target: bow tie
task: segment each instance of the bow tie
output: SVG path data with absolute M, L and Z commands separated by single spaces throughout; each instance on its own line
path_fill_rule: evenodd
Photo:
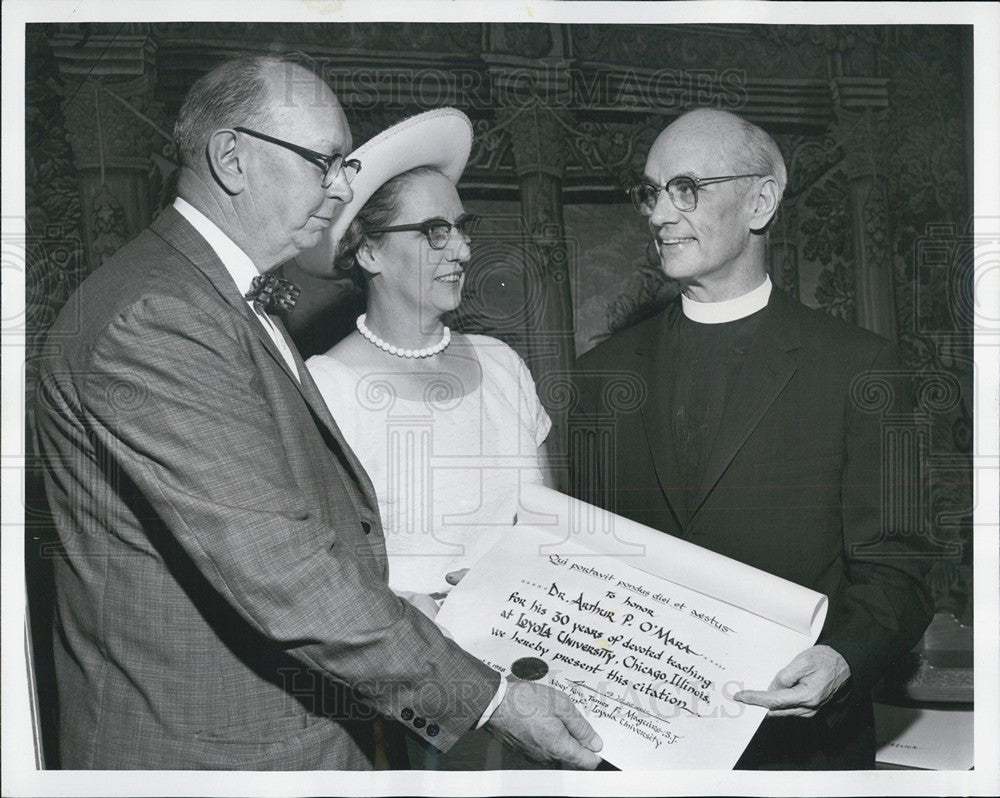
M 274 313 L 280 310 L 289 311 L 293 309 L 301 290 L 296 284 L 271 274 L 254 276 L 251 287 L 244 295 L 245 300 L 253 302 L 255 309 L 259 312 Z

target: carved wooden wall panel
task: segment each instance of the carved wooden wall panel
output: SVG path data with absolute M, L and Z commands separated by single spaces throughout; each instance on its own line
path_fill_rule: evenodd
M 706 105 L 738 111 L 774 134 L 789 165 L 790 183 L 771 234 L 771 269 L 776 283 L 808 304 L 898 340 L 909 368 L 928 379 L 952 379 L 961 387 L 957 402 L 936 411 L 926 441 L 942 476 L 922 501 L 921 522 L 941 536 L 968 539 L 971 499 L 971 281 L 970 70 L 971 34 L 960 27 L 860 26 L 449 24 L 107 23 L 29 27 L 27 115 L 29 232 L 41 245 L 28 250 L 30 344 L 37 349 L 54 314 L 81 277 L 145 225 L 169 198 L 174 155 L 168 136 L 181 99 L 193 80 L 231 52 L 293 48 L 311 54 L 345 105 L 358 144 L 389 124 L 419 110 L 451 104 L 470 114 L 476 134 L 472 158 L 460 188 L 469 206 L 489 209 L 494 233 L 483 238 L 464 320 L 471 327 L 495 329 L 527 356 L 538 379 L 569 364 L 573 353 L 660 303 L 673 291 L 649 260 L 640 219 L 631 219 L 622 189 L 641 173 L 649 145 L 662 128 L 687 108 Z M 968 586 L 969 546 L 960 558 L 940 567 L 943 601 L 972 610 L 959 594 Z M 336 285 L 316 300 L 317 313 L 344 290 Z M 503 308 L 519 306 L 530 311 L 517 320 Z M 326 345 L 318 338 L 303 339 L 309 349 Z

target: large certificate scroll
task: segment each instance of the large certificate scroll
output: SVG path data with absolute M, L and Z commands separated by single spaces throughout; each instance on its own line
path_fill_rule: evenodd
M 826 596 L 540 486 L 522 487 L 520 519 L 451 592 L 436 619 L 459 643 L 499 672 L 523 679 L 538 679 L 565 692 L 574 700 L 604 740 L 603 758 L 622 769 L 732 768 L 767 712 L 732 700 L 738 689 L 767 689 L 775 673 L 817 639 L 826 613 Z

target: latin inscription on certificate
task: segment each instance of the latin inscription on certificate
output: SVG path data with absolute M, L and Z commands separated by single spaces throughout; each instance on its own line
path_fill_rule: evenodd
M 437 619 L 461 645 L 504 675 L 551 684 L 571 697 L 606 742 L 601 756 L 622 769 L 690 768 L 732 768 L 766 711 L 732 701 L 732 694 L 745 687 L 767 687 L 774 674 L 796 654 L 811 644 L 812 629 L 795 630 L 731 603 L 652 575 L 612 556 L 546 553 L 545 532 L 518 527 L 475 566 L 447 600 Z
M 544 584 L 521 579 L 519 589 L 511 591 L 491 623 L 490 636 L 505 639 L 548 665 L 543 674 L 551 684 L 565 691 L 591 715 L 610 720 L 650 741 L 655 749 L 678 742 L 682 735 L 671 728 L 670 720 L 682 713 L 695 717 L 722 710 L 718 681 L 725 677 L 725 669 L 701 652 L 678 629 L 692 619 L 724 636 L 737 634 L 735 629 L 720 621 L 717 617 L 663 591 L 651 590 L 559 555 L 549 555 L 547 562 L 553 577 Z M 491 666 L 506 674 L 516 661 L 505 663 L 490 662 Z M 569 572 L 575 577 L 560 584 L 559 571 Z M 579 590 L 580 581 L 589 581 L 589 590 Z M 728 698 L 740 685 L 727 685 Z

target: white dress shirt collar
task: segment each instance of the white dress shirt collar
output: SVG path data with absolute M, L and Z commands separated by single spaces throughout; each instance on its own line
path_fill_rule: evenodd
M 681 298 L 683 313 L 689 319 L 698 323 L 715 324 L 730 322 L 746 317 L 766 307 L 772 290 L 772 283 L 768 275 L 760 286 L 744 295 L 728 300 L 717 302 L 700 302 L 690 299 L 682 294 Z
M 242 296 L 251 288 L 253 278 L 260 274 L 250 257 L 227 236 L 212 221 L 186 201 L 179 197 L 174 200 L 175 209 L 190 222 L 216 253 L 235 283 Z M 283 334 L 265 312 L 258 310 L 252 301 L 247 300 L 247 304 L 250 309 L 260 320 L 269 336 L 279 351 L 292 374 L 300 379 L 295 358 Z
M 259 271 L 247 254 L 238 246 L 215 224 L 206 216 L 189 203 L 178 196 L 173 203 L 177 211 L 189 221 L 196 230 L 202 236 L 217 255 L 234 281 L 241 295 L 245 294 L 250 289 L 253 278 L 259 275 Z

